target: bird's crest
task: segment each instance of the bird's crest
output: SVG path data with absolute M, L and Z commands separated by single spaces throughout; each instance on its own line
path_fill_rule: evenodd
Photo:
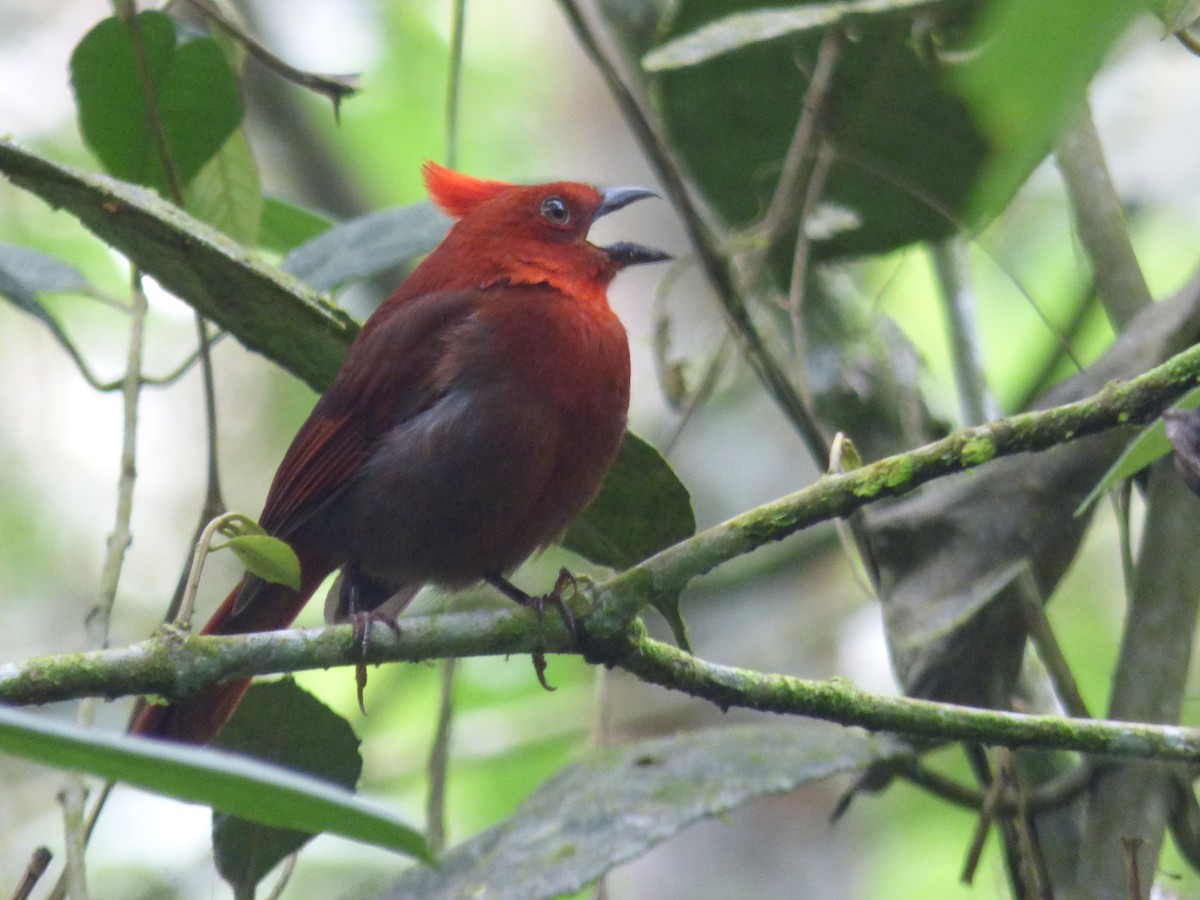
M 441 166 L 428 160 L 423 166 L 423 176 L 430 199 L 448 215 L 456 219 L 461 218 L 481 203 L 489 200 L 511 189 L 513 185 L 504 182 L 479 179 Z

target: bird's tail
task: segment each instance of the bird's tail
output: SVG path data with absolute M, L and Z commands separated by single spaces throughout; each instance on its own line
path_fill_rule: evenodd
M 204 744 L 212 740 L 236 709 L 250 683 L 250 678 L 237 678 L 219 683 L 193 696 L 166 704 L 147 704 L 130 725 L 130 734 L 158 737 L 185 743 Z M 230 635 L 281 629 L 291 624 L 330 570 L 322 566 L 302 566 L 305 576 L 299 591 L 280 584 L 258 583 L 249 603 L 234 612 L 243 589 L 241 584 L 231 592 L 202 630 L 203 635 Z

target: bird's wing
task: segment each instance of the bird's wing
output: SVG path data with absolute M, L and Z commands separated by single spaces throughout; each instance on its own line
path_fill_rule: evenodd
M 356 339 L 334 383 L 320 399 L 294 439 L 273 480 L 260 521 L 268 533 L 286 538 L 351 483 L 386 432 L 434 403 L 445 389 L 437 375 L 456 325 L 470 318 L 480 303 L 478 291 L 421 294 L 377 313 Z

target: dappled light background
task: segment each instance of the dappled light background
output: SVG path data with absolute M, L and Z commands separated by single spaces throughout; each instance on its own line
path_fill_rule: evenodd
M 259 0 L 242 4 L 255 32 L 294 66 L 321 72 L 362 72 L 362 94 L 344 103 L 338 125 L 324 101 L 281 86 L 251 63 L 247 91 L 249 133 L 267 193 L 341 218 L 422 199 L 418 167 L 424 159 L 447 160 L 445 109 L 451 3 L 350 0 Z M 92 391 L 40 322 L 0 302 L 0 662 L 81 649 L 113 518 L 121 434 L 121 397 Z M 989 846 L 974 889 L 958 886 L 958 876 L 973 821 L 899 784 L 882 796 L 860 795 L 835 825 L 828 818 L 847 781 L 835 780 L 747 805 L 722 820 L 705 821 L 609 876 L 614 900 L 743 897 L 992 897 L 1006 892 L 997 847 Z M 629 330 L 635 365 L 631 429 L 661 449 L 690 491 L 701 528 L 810 483 L 819 469 L 746 367 L 732 354 L 713 395 L 684 426 L 659 384 L 664 362 L 694 386 L 720 346 L 724 324 L 668 205 L 646 203 L 602 222 L 598 241 L 633 240 L 676 253 L 675 268 L 641 267 L 620 277 L 612 301 Z M 652 172 L 555 4 L 546 0 L 492 0 L 468 5 L 457 165 L 475 175 L 514 181 L 568 178 L 603 184 L 653 184 Z M 596 740 L 598 679 L 604 679 L 610 743 L 755 718 L 750 712 L 728 712 L 567 659 L 550 659 L 551 694 L 539 689 L 527 658 L 468 660 L 460 667 L 449 792 L 449 838 L 458 843 L 512 812 L 536 785 Z M 814 678 L 845 677 L 867 690 L 894 691 L 876 605 L 857 585 L 832 528 L 817 528 L 715 571 L 683 598 L 696 653 L 716 662 Z M 1148 21 L 1124 40 L 1094 91 L 1095 114 L 1154 296 L 1169 295 L 1192 271 L 1200 238 L 1200 156 L 1194 151 L 1200 68 Z M 973 245 L 986 369 L 1006 411 L 1031 391 L 1030 376 L 1056 339 L 1042 317 L 1061 326 L 1087 290 L 1056 170 L 1046 163 L 1006 214 Z M 141 640 L 158 625 L 189 549 L 204 490 L 204 422 L 199 379 L 194 371 L 174 385 L 142 392 L 133 534 L 111 628 L 114 646 Z M 99 0 L 7 0 L 0 8 L 0 131 L 58 161 L 95 170 L 75 123 L 66 65 L 74 44 L 110 7 Z M 209 812 L 119 787 L 93 838 L 89 872 L 96 897 L 224 897 L 227 889 L 210 867 Z M 307 673 L 298 680 L 348 718 L 363 737 L 363 792 L 422 823 L 426 759 L 437 711 L 440 670 L 432 665 L 395 665 L 371 672 L 366 719 L 357 712 L 350 672 Z M 277 463 L 314 400 L 312 392 L 230 339 L 215 348 L 222 476 L 227 505 L 256 516 Z M 1123 609 L 1115 527 L 1106 509 L 1049 610 L 1090 703 L 1103 709 Z M 953 426 L 959 415 L 928 254 L 914 247 L 867 264 L 843 264 L 844 284 L 896 320 L 920 353 L 920 382 L 935 412 Z M 15 882 L 36 846 L 62 847 L 58 773 L 0 756 L 0 892 Z M 68 259 L 118 299 L 127 293 L 127 266 L 68 216 L 0 183 L 0 239 Z M 287 897 L 368 896 L 405 862 L 378 850 L 323 836 L 303 851 Z M 61 295 L 52 309 L 102 380 L 120 376 L 125 354 L 125 316 L 93 299 Z M 191 308 L 155 291 L 147 344 L 148 374 L 168 372 L 194 349 Z M 545 590 L 561 564 L 586 573 L 584 562 L 552 552 L 526 566 L 515 579 L 532 592 Z M 240 574 L 219 555 L 207 566 L 200 601 L 205 617 Z M 338 298 L 360 319 L 381 300 L 389 285 L 370 282 Z M 1098 357 L 1112 336 L 1098 310 L 1082 325 L 1084 356 Z M 122 729 L 128 705 L 100 705 L 97 728 Z M 422 596 L 416 610 L 497 599 Z M 966 773 L 957 750 L 938 757 L 950 773 Z M 299 622 L 319 625 L 319 602 Z M 1195 702 L 1185 706 L 1186 721 L 1200 720 Z M 66 705 L 45 714 L 71 719 Z

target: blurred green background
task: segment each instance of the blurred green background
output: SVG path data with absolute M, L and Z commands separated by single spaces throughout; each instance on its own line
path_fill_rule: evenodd
M 246 8 L 258 34 L 291 64 L 319 72 L 362 72 L 362 94 L 343 104 L 339 125 L 321 100 L 279 88 L 253 66 L 247 73 L 248 130 L 267 193 L 339 218 L 421 199 L 419 164 L 446 156 L 445 108 L 451 11 L 449 2 L 259 1 Z M 0 305 L 0 662 L 82 648 L 112 515 L 120 444 L 120 397 L 93 393 L 38 321 Z M 950 898 L 1006 896 L 999 855 L 991 845 L 973 889 L 957 883 L 974 819 L 904 785 L 858 799 L 835 825 L 827 819 L 846 782 L 838 780 L 751 804 L 723 819 L 703 822 L 611 875 L 607 895 L 624 900 L 744 897 Z M 599 77 L 550 0 L 492 0 L 469 4 L 461 101 L 458 166 L 474 175 L 518 181 L 565 177 L 602 184 L 653 184 L 653 176 Z M 459 842 L 512 812 L 531 789 L 590 744 L 596 726 L 598 679 L 605 680 L 612 743 L 756 717 L 717 709 L 569 659 L 550 659 L 551 695 L 540 690 L 526 658 L 468 660 L 461 664 L 448 802 L 449 840 Z M 844 676 L 868 690 L 893 690 L 877 608 L 854 583 L 831 529 L 817 529 L 718 570 L 684 598 L 696 653 L 712 661 L 816 678 Z M 1147 21 L 1123 39 L 1094 88 L 1096 116 L 1129 217 L 1136 249 L 1156 297 L 1172 292 L 1191 272 L 1200 231 L 1200 158 L 1193 150 L 1200 67 Z M 1042 317 L 1064 329 L 1088 289 L 1056 171 L 1047 163 L 972 248 L 986 371 L 1005 410 L 1022 398 L 1055 340 Z M 186 555 L 204 487 L 203 420 L 198 377 L 193 373 L 172 387 L 143 393 L 134 530 L 113 624 L 113 644 L 139 641 L 157 625 Z M 666 454 L 692 495 L 700 528 L 807 484 L 817 470 L 747 368 L 736 360 Z M 654 334 L 666 322 L 674 360 L 694 382 L 720 344 L 724 325 L 668 205 L 641 204 L 598 228 L 600 240 L 628 239 L 664 248 L 681 258 L 667 294 L 657 296 L 662 271 L 634 269 L 613 287 L 613 304 L 629 328 L 634 358 L 632 430 L 664 449 L 680 420 L 657 383 Z M 66 60 L 79 37 L 110 9 L 101 2 L 8 0 L 0 5 L 0 131 L 60 162 L 95 169 L 77 134 Z M 212 898 L 226 890 L 209 863 L 209 812 L 118 788 L 88 853 L 94 896 Z M 306 673 L 298 679 L 353 722 L 365 741 L 362 791 L 422 822 L 426 765 L 441 678 L 435 666 L 390 666 L 371 673 L 365 719 L 357 711 L 349 672 Z M 256 514 L 280 456 L 313 402 L 312 392 L 227 340 L 216 348 L 223 484 L 230 507 Z M 1089 702 L 1102 709 L 1123 612 L 1114 522 L 1106 507 L 1049 612 Z M 926 251 L 913 248 L 839 266 L 854 291 L 897 322 L 919 352 L 921 386 L 933 411 L 952 424 L 958 415 L 942 322 Z M 59 773 L 0 757 L 0 889 L 15 882 L 38 843 L 60 848 Z M 125 292 L 125 265 L 72 219 L 0 183 L 0 239 L 68 259 L 116 296 Z M 303 851 L 287 897 L 367 895 L 399 865 L 383 852 L 323 836 Z M 119 376 L 125 350 L 124 317 L 91 299 L 62 296 L 52 309 L 104 379 Z M 152 296 L 147 371 L 167 371 L 190 352 L 194 333 L 190 309 L 161 293 Z M 1082 321 L 1076 346 L 1086 361 L 1100 355 L 1112 333 L 1095 310 Z M 587 565 L 552 553 L 525 566 L 517 581 L 538 591 L 564 562 L 581 572 Z M 200 599 L 208 610 L 239 576 L 232 562 L 213 560 Z M 379 285 L 367 285 L 338 298 L 360 318 L 380 299 Z M 1162 863 L 1182 897 L 1200 889 L 1200 881 L 1169 855 Z M 123 726 L 124 702 L 100 709 L 103 727 Z M 947 750 L 938 757 L 946 772 L 966 774 L 959 753 Z M 320 624 L 315 603 L 299 624 Z M 417 608 L 462 601 L 432 596 Z

